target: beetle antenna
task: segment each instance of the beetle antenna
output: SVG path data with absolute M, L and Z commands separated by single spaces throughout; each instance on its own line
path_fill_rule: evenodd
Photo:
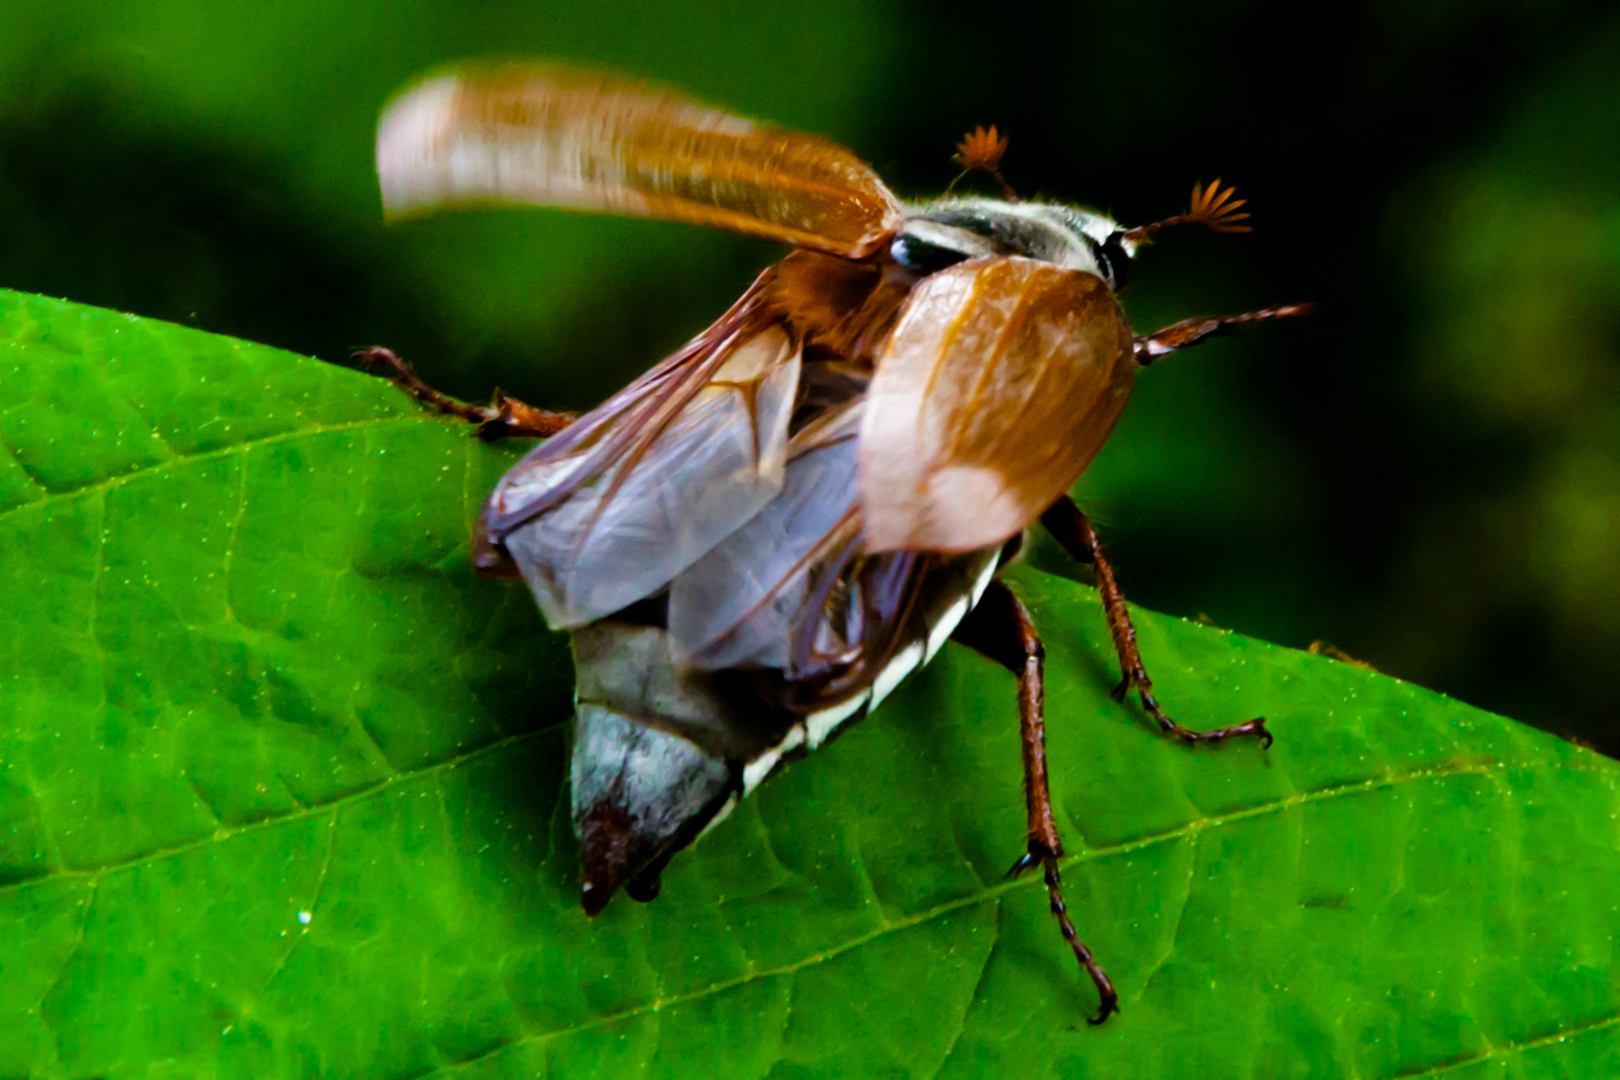
M 1218 178 L 1207 186 L 1194 183 L 1189 212 L 1125 231 L 1125 239 L 1137 244 L 1147 243 L 1152 233 L 1174 226 L 1199 223 L 1221 233 L 1238 233 L 1251 231 L 1251 226 L 1237 223 L 1251 217 L 1248 212 L 1239 210 L 1246 204 L 1246 200 L 1235 198 L 1235 187 L 1220 188 L 1221 180 Z
M 977 171 L 986 173 L 994 179 L 1002 190 L 1003 196 L 1008 202 L 1018 202 L 1019 197 L 999 171 L 999 163 L 1010 142 L 1010 137 L 999 135 L 994 124 L 987 130 L 979 125 L 957 145 L 957 151 L 951 158 L 964 169 L 946 188 L 947 195 L 968 174 Z

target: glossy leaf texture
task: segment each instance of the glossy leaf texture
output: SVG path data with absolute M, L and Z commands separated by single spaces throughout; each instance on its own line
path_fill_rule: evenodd
M 1614 959 L 1620 872 L 1616 763 L 1519 725 L 1359 668 L 1144 612 L 1138 626 L 1163 699 L 1183 721 L 1211 725 L 1267 714 L 1278 742 L 1191 750 L 1159 740 L 1137 712 L 1107 699 L 1115 669 L 1092 593 L 1027 569 L 1011 575 L 1047 638 L 1050 750 L 1071 911 L 1121 989 L 1124 1013 L 1099 1029 L 1083 1023 L 1095 1001 L 1056 934 L 1038 881 L 1001 877 L 1020 849 L 1023 821 L 1012 677 L 955 645 L 854 731 L 766 785 L 711 837 L 673 863 L 655 904 L 616 902 L 595 922 L 581 915 L 564 788 L 570 664 L 521 588 L 473 577 L 466 537 L 479 500 L 515 454 L 483 445 L 367 377 L 259 346 L 39 298 L 0 292 L 0 596 L 0 1076 L 59 1077 L 1201 1077 L 1555 1077 L 1620 1073 L 1620 993 Z

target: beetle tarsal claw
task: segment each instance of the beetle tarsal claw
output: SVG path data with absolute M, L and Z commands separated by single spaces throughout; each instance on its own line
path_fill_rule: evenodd
M 1098 1015 L 1088 1021 L 1094 1025 L 1101 1024 L 1111 1014 L 1119 1011 L 1118 995 L 1109 977 L 1094 957 L 1091 951 L 1079 937 L 1067 912 L 1067 908 L 1062 894 L 1058 855 L 1049 853 L 1036 859 L 1043 868 L 1051 912 L 1057 920 L 1063 937 L 1070 946 L 1078 963 L 1092 981 L 1099 995 L 1100 1005 Z
M 1087 1019 L 1088 1024 L 1098 1026 L 1104 1023 L 1110 1015 L 1120 1012 L 1117 994 L 1102 1001 L 1098 1015 Z
M 1262 748 L 1268 748 L 1272 745 L 1273 737 L 1267 728 L 1265 718 L 1260 717 L 1241 723 L 1203 731 L 1187 728 L 1170 719 L 1156 703 L 1149 700 L 1144 702 L 1146 709 L 1157 722 L 1164 733 L 1174 737 L 1189 745 L 1203 743 L 1219 744 L 1229 739 L 1243 737 L 1253 737 L 1259 740 Z
M 1039 860 L 1033 855 L 1027 852 L 1017 859 L 1004 876 L 1009 879 L 1014 879 L 1037 864 Z

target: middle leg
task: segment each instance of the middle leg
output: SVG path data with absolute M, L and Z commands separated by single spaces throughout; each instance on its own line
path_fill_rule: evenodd
M 1268 747 L 1273 741 L 1262 717 L 1226 727 L 1203 731 L 1186 728 L 1172 720 L 1159 705 L 1153 693 L 1153 685 L 1144 667 L 1125 598 L 1090 521 L 1069 496 L 1063 496 L 1041 516 L 1041 522 L 1073 558 L 1092 567 L 1114 645 L 1122 667 L 1122 679 L 1113 692 L 1114 699 L 1122 701 L 1130 690 L 1136 691 L 1144 709 L 1158 724 L 1162 732 L 1188 743 L 1222 741 L 1235 736 L 1256 736 Z
M 1008 876 L 1015 876 L 1038 865 L 1043 872 L 1051 910 L 1076 958 L 1093 982 L 1101 999 L 1099 1014 L 1089 1022 L 1099 1024 L 1119 1009 L 1117 994 L 1106 973 L 1077 934 L 1062 895 L 1059 862 L 1064 853 L 1051 802 L 1044 738 L 1044 650 L 1028 611 L 1005 584 L 993 580 L 980 601 L 959 625 L 951 637 L 1010 669 L 1018 676 L 1019 713 L 1028 827 L 1026 852 L 1013 864 Z

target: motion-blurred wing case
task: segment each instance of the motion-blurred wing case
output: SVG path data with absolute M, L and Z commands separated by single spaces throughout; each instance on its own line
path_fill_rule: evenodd
M 559 65 L 509 65 L 433 76 L 402 94 L 386 110 L 378 131 L 377 161 L 385 208 L 393 216 L 467 203 L 522 203 L 661 218 L 711 226 L 849 257 L 869 255 L 885 243 L 901 220 L 902 208 L 874 172 L 845 148 L 816 137 L 773 127 L 702 106 L 679 94 L 636 81 Z

